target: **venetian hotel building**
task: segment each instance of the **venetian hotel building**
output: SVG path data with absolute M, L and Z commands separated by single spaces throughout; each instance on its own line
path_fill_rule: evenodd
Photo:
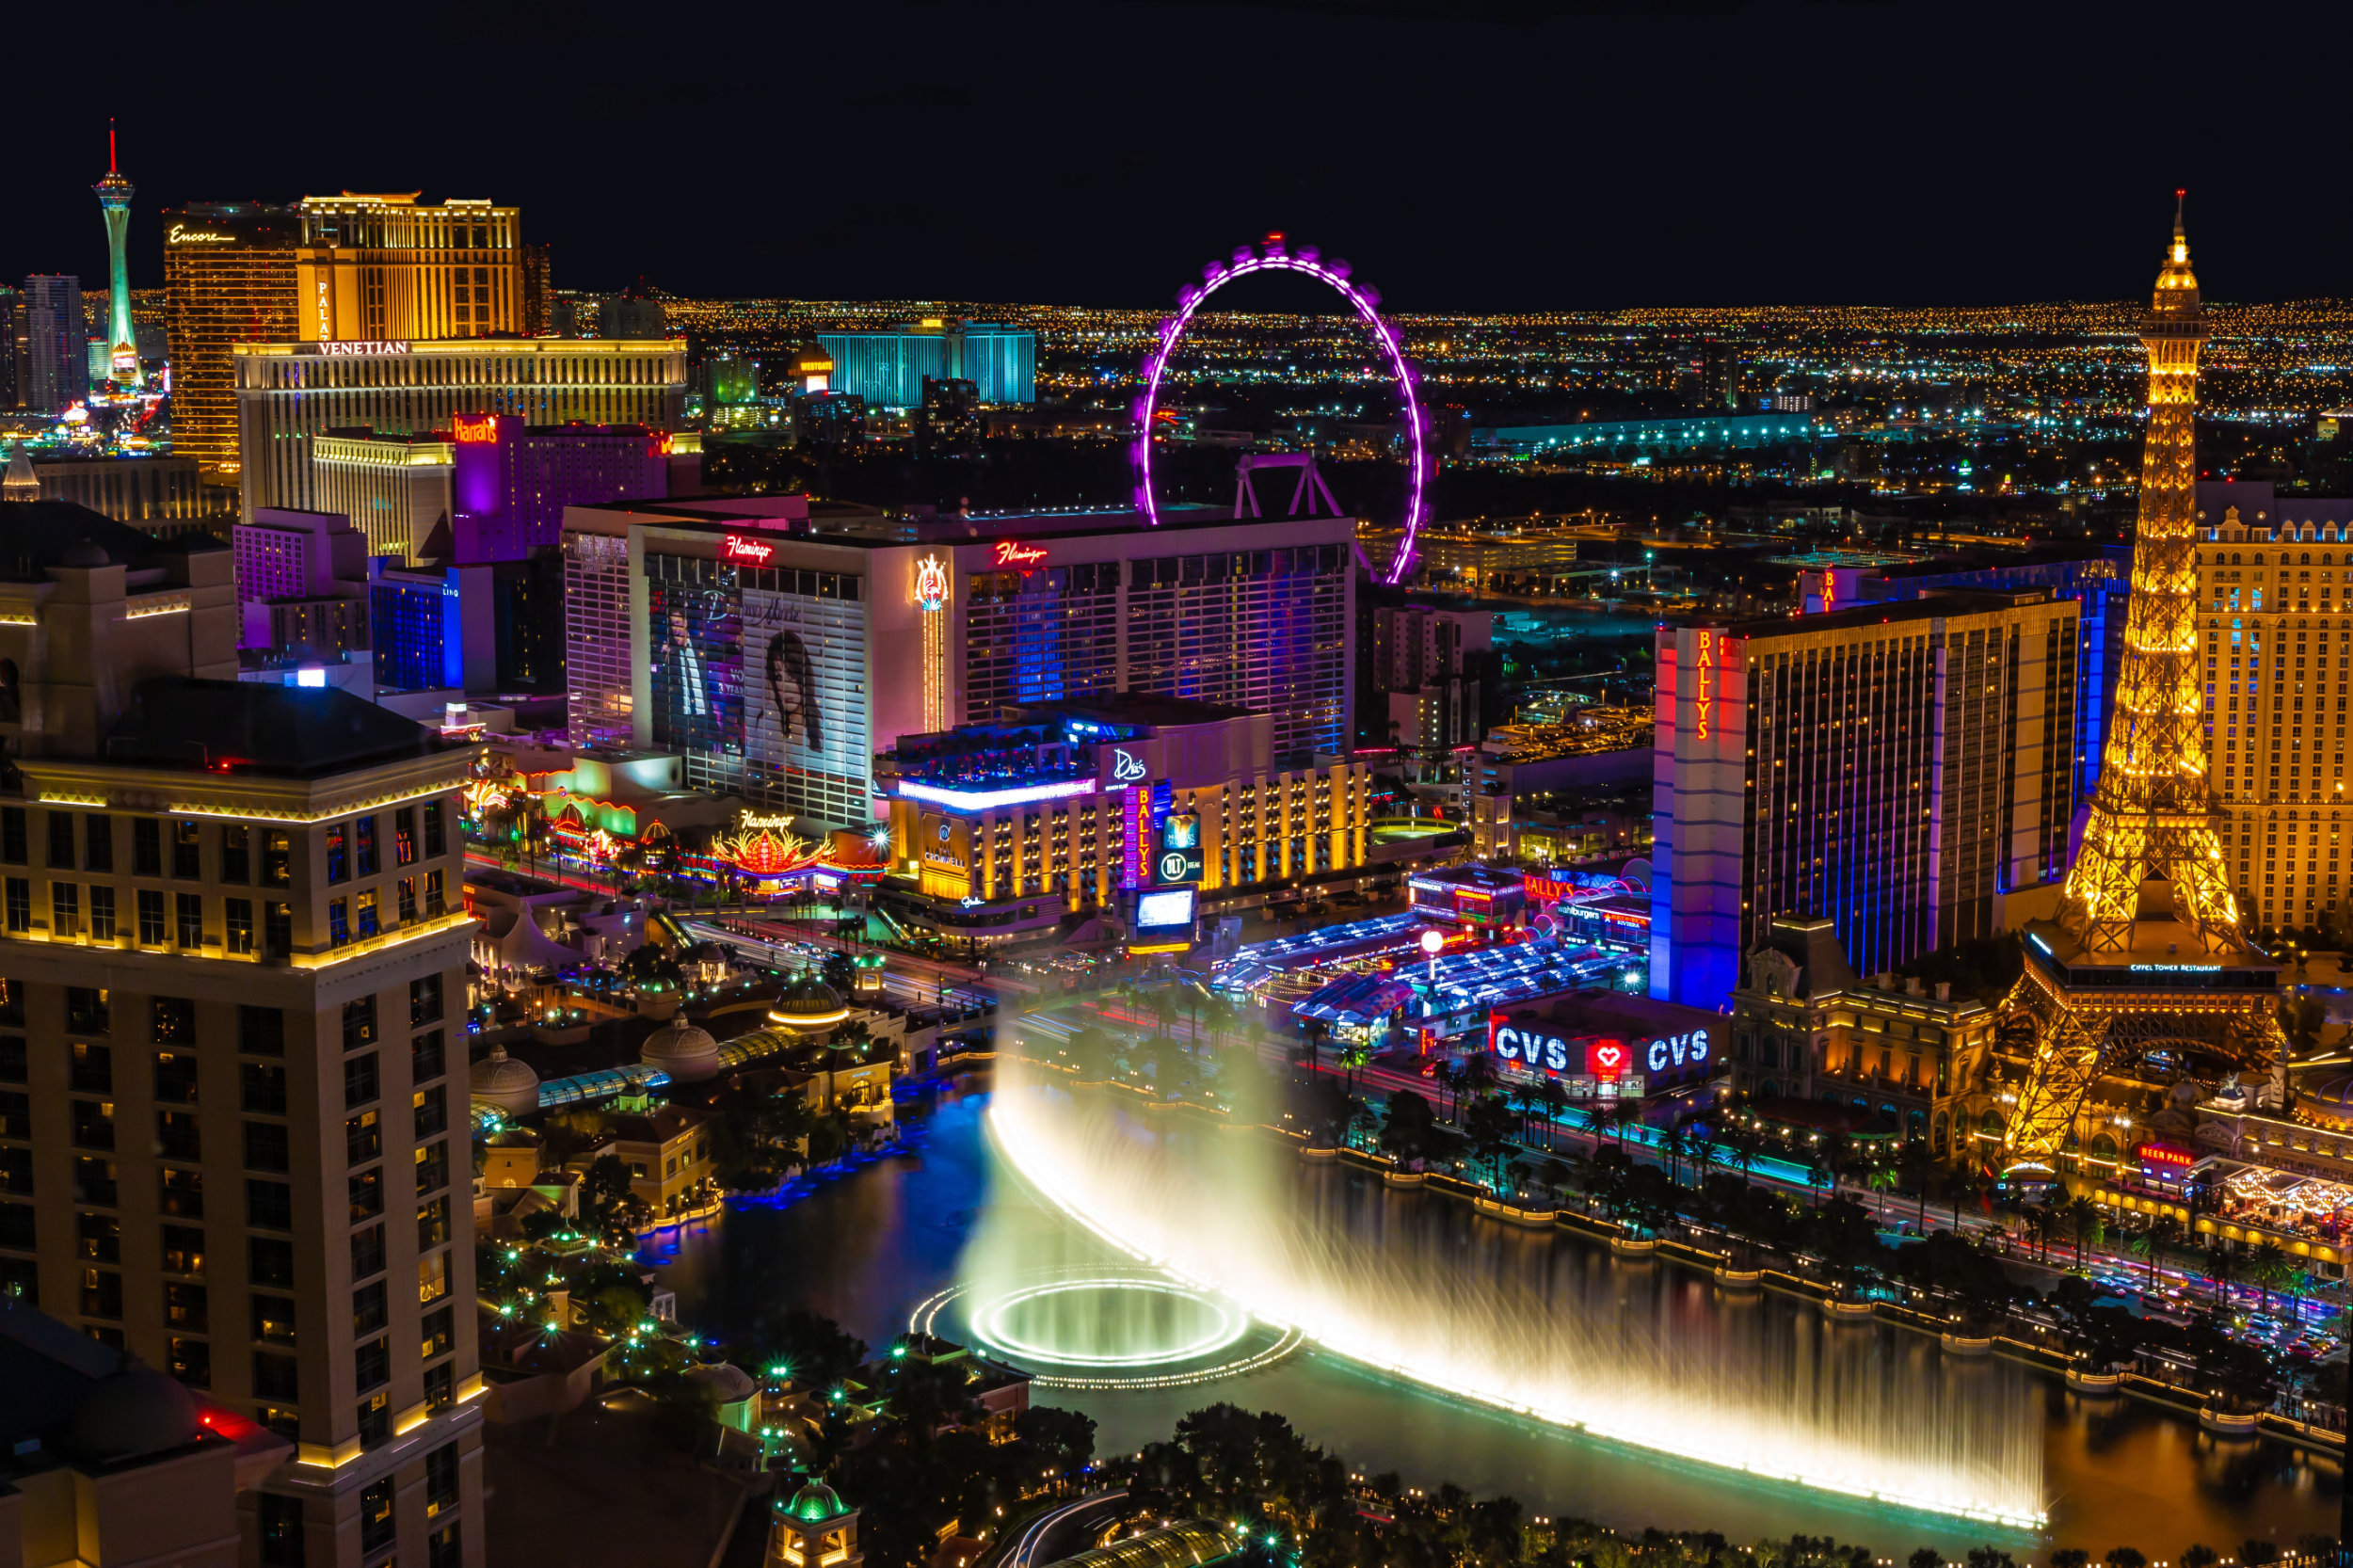
M 494 340 L 244 343 L 234 345 L 244 516 L 264 505 L 313 511 L 322 507 L 315 442 L 357 431 L 392 437 L 449 430 L 459 414 L 513 415 L 527 424 L 636 424 L 666 432 L 684 423 L 685 357 L 683 340 Z
M 246 1563 L 472 1568 L 482 1562 L 480 1448 L 463 1010 L 469 935 L 456 814 L 472 755 L 348 693 L 238 682 L 227 551 L 159 544 L 79 509 L 40 503 L 35 528 L 0 506 L 0 648 L 13 679 L 0 695 L 0 728 L 19 781 L 0 797 L 0 1284 L 90 1336 L 131 1352 L 293 1444 L 283 1463 L 239 1482 Z

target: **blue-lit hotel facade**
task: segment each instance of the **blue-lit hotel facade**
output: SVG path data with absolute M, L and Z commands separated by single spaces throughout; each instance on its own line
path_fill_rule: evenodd
M 876 331 L 819 333 L 819 342 L 833 362 L 829 388 L 862 398 L 868 408 L 917 408 L 922 405 L 924 378 L 971 380 L 983 404 L 1032 404 L 1035 400 L 1036 337 L 1034 331 L 990 323 L 968 321 L 926 321 Z
M 2041 588 L 2003 593 L 1965 592 L 1789 619 L 1661 629 L 1657 634 L 1650 994 L 1656 999 L 1720 1011 L 1739 981 L 1742 956 L 1766 943 L 1773 917 L 1793 914 L 1832 920 L 1858 974 L 1888 972 L 1929 951 L 2009 930 L 2053 897 L 2065 870 L 2074 801 L 2073 732 L 2080 607 Z
M 1937 562 L 1896 567 L 1835 567 L 1801 571 L 1798 590 L 1801 613 L 1808 615 L 1874 603 L 1908 602 L 1949 589 L 2002 590 L 2042 587 L 2080 607 L 2075 727 L 2075 791 L 2078 800 L 2089 800 L 2097 785 L 2105 744 L 2106 716 L 2113 705 L 2130 593 L 2130 545 L 2098 546 L 2074 559 L 2029 561 L 1969 568 Z

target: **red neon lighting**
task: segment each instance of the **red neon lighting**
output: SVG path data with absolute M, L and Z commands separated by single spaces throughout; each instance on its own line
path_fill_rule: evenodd
M 1611 1039 L 1593 1039 L 1587 1044 L 1587 1072 L 1597 1079 L 1614 1080 L 1621 1076 L 1626 1068 L 1629 1053 L 1624 1042 Z
M 2141 1145 L 2137 1151 L 2139 1161 L 2144 1164 L 2158 1165 L 2185 1170 L 2194 1163 L 2195 1158 L 2190 1152 L 2164 1145 L 2151 1144 Z
M 776 548 L 771 544 L 728 534 L 724 539 L 721 548 L 721 558 L 725 560 L 744 561 L 764 565 L 772 558 Z
M 471 418 L 465 415 L 456 415 L 453 420 L 454 440 L 458 444 L 496 444 L 499 434 L 496 415 L 486 415 Z
M 1043 561 L 1048 553 L 1045 547 L 1032 547 L 1014 541 L 1000 541 L 995 548 L 994 563 L 999 567 L 1013 566 L 1029 567 Z

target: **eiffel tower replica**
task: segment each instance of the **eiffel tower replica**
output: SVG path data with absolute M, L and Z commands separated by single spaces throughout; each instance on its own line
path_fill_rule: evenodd
M 2140 1087 L 2274 1065 L 2285 1048 L 2276 1018 L 2279 966 L 2246 942 L 2230 886 L 2203 754 L 2204 694 L 2198 647 L 2194 424 L 2198 357 L 2207 336 L 2177 199 L 2175 232 L 2140 333 L 2150 357 L 2150 404 L 2124 650 L 2101 777 L 2077 857 L 2063 887 L 2057 920 L 2028 923 L 2023 976 L 2001 1009 L 2004 1039 L 2023 1046 L 2030 1065 L 1993 1168 L 2035 1176 L 2049 1171 L 2105 1078 L 2123 1079 Z

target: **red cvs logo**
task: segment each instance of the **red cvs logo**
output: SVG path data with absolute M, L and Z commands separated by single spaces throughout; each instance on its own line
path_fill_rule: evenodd
M 1594 1041 L 1588 1048 L 1588 1071 L 1591 1076 L 1602 1079 L 1615 1079 L 1623 1073 L 1626 1061 L 1626 1050 L 1623 1043 L 1615 1041 Z

